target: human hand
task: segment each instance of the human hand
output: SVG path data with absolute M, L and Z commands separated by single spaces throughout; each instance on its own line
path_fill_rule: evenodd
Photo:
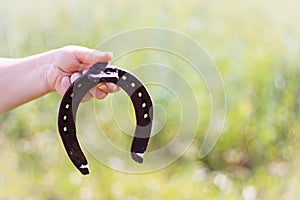
M 47 71 L 46 76 L 48 86 L 52 91 L 54 90 L 63 95 L 66 91 L 70 85 L 74 81 L 87 71 L 88 68 L 97 62 L 107 62 L 111 61 L 112 57 L 112 53 L 108 52 L 103 52 L 95 50 L 80 46 L 68 46 L 58 49 L 57 49 L 52 52 L 50 64 Z M 89 92 L 83 99 L 83 101 L 88 100 L 94 96 L 99 99 L 102 99 L 106 97 L 108 93 L 115 92 L 119 90 L 118 86 L 112 83 L 99 83 L 96 87 L 92 88 Z

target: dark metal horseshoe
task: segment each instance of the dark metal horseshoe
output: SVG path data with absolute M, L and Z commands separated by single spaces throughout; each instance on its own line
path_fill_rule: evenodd
M 83 174 L 89 174 L 88 162 L 83 152 L 80 147 L 76 134 L 76 116 L 77 110 L 82 99 L 89 90 L 101 82 L 111 82 L 116 84 L 119 86 L 129 95 L 134 107 L 136 119 L 136 127 L 131 147 L 131 155 L 132 159 L 139 163 L 143 163 L 143 156 L 148 144 L 152 126 L 153 112 L 153 104 L 150 96 L 142 82 L 135 76 L 126 70 L 109 66 L 107 62 L 103 63 L 99 62 L 90 67 L 89 71 L 73 82 L 64 95 L 60 105 L 58 117 L 58 127 L 61 138 L 67 153 L 69 157 L 78 170 Z

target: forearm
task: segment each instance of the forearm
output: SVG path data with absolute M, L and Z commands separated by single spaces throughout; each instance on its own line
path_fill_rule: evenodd
M 41 96 L 51 91 L 48 87 L 46 82 L 47 80 L 46 76 L 47 70 L 50 66 L 49 65 L 49 55 L 54 53 L 51 51 L 49 52 L 29 57 L 13 59 L 0 58 L 0 72 L 1 76 L 0 81 L 0 113 L 2 113 Z

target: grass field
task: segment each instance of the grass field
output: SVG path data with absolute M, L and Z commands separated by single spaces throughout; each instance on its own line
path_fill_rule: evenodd
M 111 36 L 120 32 L 141 27 L 158 27 L 171 29 L 184 33 L 202 45 L 207 51 L 216 64 L 223 79 L 226 95 L 227 116 L 222 135 L 212 152 L 203 159 L 199 159 L 199 149 L 203 139 L 204 127 L 199 127 L 198 134 L 188 151 L 173 164 L 155 172 L 138 175 L 116 171 L 98 162 L 91 154 L 87 154 L 92 170 L 92 175 L 82 177 L 71 164 L 67 157 L 57 132 L 56 124 L 58 108 L 61 97 L 57 93 L 52 93 L 0 116 L 0 200 L 21 199 L 45 199 L 49 200 L 72 199 L 123 199 L 127 200 L 142 199 L 243 199 L 247 200 L 262 199 L 282 199 L 289 200 L 300 199 L 299 185 L 300 181 L 300 140 L 299 136 L 300 128 L 300 69 L 299 50 L 300 26 L 298 25 L 300 4 L 298 0 L 282 1 L 259 0 L 251 1 L 238 0 L 218 1 L 199 1 L 195 0 L 181 1 L 137 1 L 93 0 L 83 1 L 77 0 L 47 1 L 27 0 L 29 1 L 14 0 L 8 1 L 0 0 L 0 57 L 23 57 L 71 44 L 94 48 L 101 42 Z M 170 137 L 165 133 L 162 138 L 154 140 L 153 145 L 163 145 Z M 201 125 L 209 122 L 210 116 L 205 114 L 205 107 L 201 117 Z M 136 61 L 141 57 L 138 53 L 131 56 Z M 197 98 L 201 99 L 204 92 L 200 92 Z M 200 105 L 204 107 L 207 102 L 202 101 Z

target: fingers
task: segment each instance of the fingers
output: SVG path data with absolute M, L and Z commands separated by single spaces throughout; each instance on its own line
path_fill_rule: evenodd
M 73 82 L 77 79 L 83 74 L 87 71 L 90 66 L 98 62 L 110 62 L 112 58 L 112 52 L 104 52 L 80 46 L 67 46 L 62 48 L 65 61 L 71 58 L 66 55 L 72 55 L 72 59 L 76 59 L 75 61 L 71 60 L 75 63 L 67 63 L 59 64 L 59 66 L 68 66 L 66 67 L 61 67 L 62 71 L 69 73 L 70 76 L 66 76 L 62 77 L 59 85 L 57 85 L 56 90 L 63 96 L 66 91 L 72 82 Z M 99 84 L 99 87 L 94 87 L 83 99 L 83 101 L 90 100 L 94 95 L 98 99 L 102 99 L 106 97 L 108 93 L 119 91 L 119 87 L 112 83 L 108 83 L 106 84 Z M 82 69 L 84 71 L 78 71 Z
M 71 83 L 70 78 L 68 76 L 64 76 L 61 81 L 61 83 L 60 87 L 57 88 L 58 93 L 62 96 L 64 95 L 64 94 L 67 90 Z
M 90 90 L 89 93 L 93 96 L 98 99 L 104 99 L 109 93 L 113 93 L 118 91 L 121 89 L 116 84 L 109 82 L 105 83 L 101 82 L 95 87 Z M 87 72 L 87 70 L 85 70 L 84 69 L 83 74 Z
M 90 65 L 95 63 L 98 62 L 110 62 L 113 56 L 112 52 L 103 52 L 98 50 L 90 49 L 85 47 L 79 46 L 73 46 L 73 51 L 75 55 L 80 62 L 84 64 Z
M 99 84 L 95 87 L 90 90 L 90 93 L 98 99 L 104 99 L 109 93 L 113 93 L 118 91 L 121 89 L 118 86 L 112 83 L 101 83 Z
M 72 83 L 81 76 L 81 73 L 77 72 L 75 73 L 73 73 L 70 78 L 71 82 Z
M 82 102 L 84 102 L 88 101 L 93 98 L 93 95 L 88 92 L 84 97 L 83 96 Z
M 113 83 L 108 82 L 106 83 L 101 83 L 94 87 L 84 96 L 82 101 L 87 101 L 94 97 L 98 99 L 104 99 L 109 93 L 113 93 L 118 91 L 120 90 L 119 86 L 118 86 Z M 80 77 L 82 76 L 82 74 L 78 72 L 71 74 L 71 77 L 65 76 L 62 78 L 61 82 L 61 86 L 58 92 L 63 96 L 64 94 L 67 90 L 70 85 Z
M 78 72 L 74 73 L 73 73 L 70 78 L 71 82 L 72 83 L 78 79 L 80 77 L 81 77 L 82 74 Z M 89 100 L 94 96 L 92 94 L 88 93 L 83 97 L 82 101 L 84 102 Z
M 97 89 L 97 85 L 96 87 L 92 88 L 89 93 L 93 94 L 94 97 L 98 99 L 104 99 L 108 94 L 107 92 L 102 90 L 98 88 Z
M 105 83 L 102 83 L 98 84 L 98 89 L 103 91 L 107 93 L 111 93 L 119 91 L 120 88 L 116 84 L 109 82 Z

